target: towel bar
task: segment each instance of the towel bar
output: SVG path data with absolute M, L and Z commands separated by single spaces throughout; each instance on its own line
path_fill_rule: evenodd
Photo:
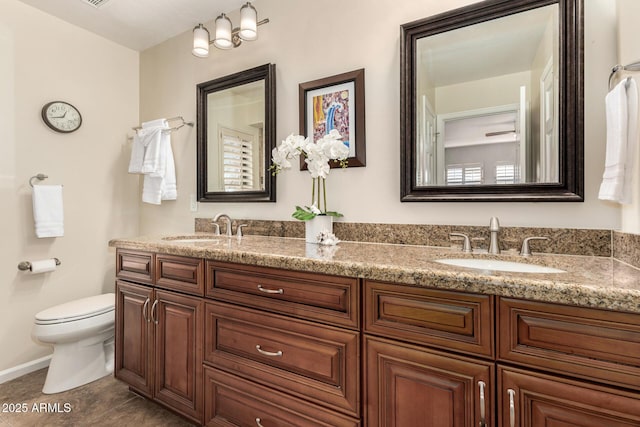
M 612 80 L 614 76 L 617 72 L 622 70 L 627 71 L 640 71 L 640 61 L 635 61 L 635 62 L 625 65 L 618 64 L 613 67 L 610 74 L 608 84 L 609 90 L 613 89 L 612 88 Z
M 169 123 L 169 121 L 174 121 L 178 120 L 182 121 L 182 124 L 172 127 L 168 128 L 171 130 L 176 130 L 186 125 L 192 127 L 194 126 L 194 122 L 188 122 L 181 116 L 175 116 L 177 117 L 173 117 L 166 119 Z M 136 127 L 131 128 L 136 131 L 141 129 L 143 127 L 140 126 Z

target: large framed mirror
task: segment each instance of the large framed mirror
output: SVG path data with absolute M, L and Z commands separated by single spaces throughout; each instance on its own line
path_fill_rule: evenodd
M 267 64 L 258 67 L 202 83 L 197 85 L 197 188 L 198 200 L 202 202 L 275 202 L 276 197 L 275 177 L 268 171 L 271 152 L 275 145 L 276 114 L 275 105 L 275 64 Z
M 402 25 L 401 34 L 401 201 L 583 201 L 584 190 L 583 163 L 583 0 L 488 0 Z

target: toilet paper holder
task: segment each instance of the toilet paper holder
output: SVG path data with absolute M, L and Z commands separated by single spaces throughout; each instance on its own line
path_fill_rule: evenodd
M 23 261 L 18 264 L 18 269 L 22 271 L 30 271 L 32 267 L 31 262 L 27 261 Z M 57 266 L 61 265 L 61 261 L 57 258 L 53 258 L 55 261 L 56 266 Z

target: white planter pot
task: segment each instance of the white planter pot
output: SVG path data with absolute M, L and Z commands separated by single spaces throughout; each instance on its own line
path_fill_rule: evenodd
M 312 219 L 305 222 L 305 241 L 308 243 L 318 243 L 317 237 L 320 232 L 324 231 L 333 232 L 332 226 L 333 224 L 333 216 L 319 215 Z

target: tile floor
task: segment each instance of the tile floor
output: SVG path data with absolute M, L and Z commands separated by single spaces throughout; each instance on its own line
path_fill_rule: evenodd
M 104 427 L 119 426 L 187 427 L 194 425 L 155 404 L 129 391 L 126 385 L 109 376 L 81 387 L 61 393 L 50 395 L 42 394 L 41 390 L 46 376 L 46 368 L 0 385 L 0 427 L 48 427 L 71 426 L 75 427 L 96 426 Z M 16 403 L 28 410 L 26 412 L 16 413 Z

